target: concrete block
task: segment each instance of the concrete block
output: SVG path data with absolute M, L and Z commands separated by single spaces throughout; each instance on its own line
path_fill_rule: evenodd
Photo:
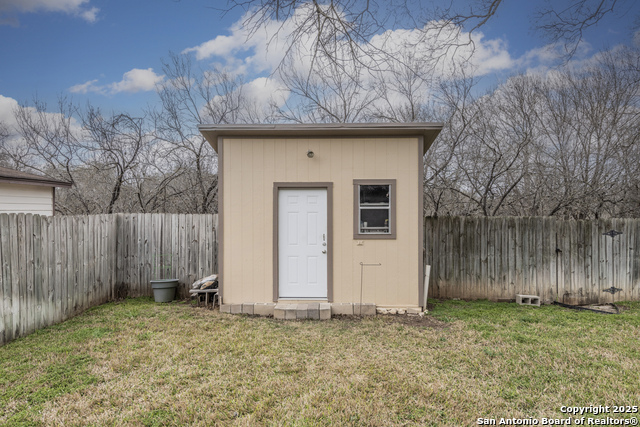
M 332 311 L 332 307 L 330 303 L 320 303 L 319 306 L 319 312 L 320 320 L 329 320 L 331 317 Z
M 284 320 L 285 316 L 286 304 L 278 304 L 274 306 L 274 318 L 280 320 Z
M 242 306 L 242 313 L 245 314 L 253 315 L 254 313 L 254 303 L 243 303 Z
M 334 303 L 332 304 L 331 305 L 331 314 L 334 315 L 354 315 L 353 304 L 349 303 Z
M 242 304 L 231 304 L 231 314 L 241 314 L 242 312 Z
M 307 319 L 308 317 L 308 304 L 298 304 L 296 310 L 296 318 L 299 319 Z
M 222 304 L 220 307 L 220 312 L 223 313 L 231 313 L 231 305 L 229 304 Z
M 257 303 L 255 304 L 254 305 L 254 315 L 265 316 L 273 316 L 274 314 L 274 310 L 275 304 L 273 303 Z
M 307 318 L 317 320 L 321 319 L 320 318 L 320 304 L 318 303 L 310 303 L 309 305 L 308 303 L 307 314 Z M 330 313 L 330 308 L 329 311 Z
M 520 305 L 540 306 L 540 298 L 539 296 L 529 295 L 516 295 L 516 303 Z
M 284 311 L 285 320 L 295 320 L 297 317 L 297 304 L 287 304 Z
M 371 303 L 354 303 L 353 306 L 353 311 L 354 315 L 371 316 L 375 315 L 376 313 L 376 308 L 375 304 Z
M 422 312 L 421 308 L 419 307 L 409 307 L 411 308 L 407 308 L 407 314 L 412 314 L 416 315 Z

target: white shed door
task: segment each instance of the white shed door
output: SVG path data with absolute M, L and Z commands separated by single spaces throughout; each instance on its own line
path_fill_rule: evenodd
M 278 196 L 278 262 L 279 298 L 313 298 L 324 299 L 327 295 L 327 190 L 318 188 L 302 188 L 300 189 L 280 189 Z

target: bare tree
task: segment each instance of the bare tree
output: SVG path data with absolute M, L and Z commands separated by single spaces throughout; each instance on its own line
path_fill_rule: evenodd
M 74 182 L 72 188 L 58 190 L 56 200 L 56 211 L 65 214 L 89 214 L 139 210 L 131 201 L 130 190 L 135 173 L 142 165 L 142 154 L 150 149 L 152 141 L 145 116 L 137 118 L 121 113 L 107 116 L 89 104 L 84 111 L 78 108 L 66 98 L 60 98 L 57 113 L 48 112 L 45 104 L 35 100 L 33 106 L 23 105 L 16 109 L 17 137 L 1 146 L 2 154 L 8 158 L 14 167 L 57 179 Z
M 576 218 L 591 218 L 638 215 L 639 157 L 640 100 L 638 88 L 640 55 L 637 50 L 620 48 L 600 55 L 588 66 L 573 70 L 554 71 L 545 76 L 535 75 L 514 76 L 496 89 L 476 98 L 459 96 L 461 86 L 452 86 L 453 111 L 426 162 L 426 212 L 431 214 L 496 215 L 558 215 Z
M 4 147 L 7 143 L 11 135 L 11 131 L 8 124 L 4 122 L 0 121 L 0 147 Z M 9 161 L 8 157 L 3 152 L 0 148 L 0 165 L 8 165 Z
M 191 58 L 186 55 L 170 54 L 169 58 L 164 61 L 163 70 L 168 79 L 158 88 L 162 107 L 152 113 L 156 138 L 166 146 L 165 158 L 175 165 L 175 170 L 180 170 L 174 182 L 178 187 L 165 187 L 176 201 L 193 212 L 204 213 L 217 211 L 217 156 L 209 144 L 198 131 L 198 124 L 215 123 L 262 123 L 272 121 L 272 107 L 262 105 L 246 93 L 246 85 L 241 76 L 220 69 L 204 70 L 194 70 Z
M 245 11 L 243 25 L 252 37 L 267 23 L 274 20 L 280 24 L 280 31 L 271 37 L 287 36 L 287 54 L 296 54 L 300 45 L 309 50 L 313 69 L 318 58 L 328 58 L 341 67 L 358 63 L 376 71 L 389 58 L 397 60 L 396 52 L 385 49 L 384 43 L 371 43 L 373 36 L 384 37 L 386 29 L 413 28 L 423 32 L 423 37 L 413 42 L 432 44 L 432 61 L 437 62 L 462 46 L 473 48 L 472 34 L 490 22 L 501 8 L 505 0 L 482 0 L 452 3 L 447 7 L 439 8 L 424 0 L 329 0 L 325 2 L 301 0 L 227 0 L 227 12 L 238 8 Z M 598 24 L 604 17 L 621 9 L 626 12 L 621 0 L 571 0 L 567 2 L 543 3 L 532 21 L 533 28 L 555 43 L 563 44 L 567 58 L 571 58 L 582 40 L 586 29 Z M 294 26 L 285 25 L 288 20 Z M 461 33 L 464 27 L 466 37 Z
M 541 85 L 540 91 L 543 107 L 538 115 L 540 141 L 536 149 L 544 156 L 540 160 L 547 173 L 538 168 L 538 174 L 545 174 L 548 178 L 542 183 L 547 196 L 547 214 L 567 214 L 581 218 L 621 215 L 620 205 L 629 196 L 628 187 L 636 179 L 626 172 L 631 165 L 628 160 L 633 159 L 637 164 L 637 130 L 640 123 L 637 82 L 640 75 L 633 65 L 639 59 L 636 51 L 620 50 L 602 54 L 595 63 L 583 70 L 575 72 L 566 70 L 549 78 Z
M 279 71 L 279 77 L 292 94 L 283 106 L 275 109 L 277 119 L 285 121 L 301 123 L 343 123 L 363 121 L 367 121 L 370 109 L 375 98 L 375 93 L 373 89 L 363 76 L 363 68 L 357 64 L 352 64 L 347 75 L 343 68 L 330 61 L 325 61 L 322 67 L 311 70 L 298 69 L 293 63 Z

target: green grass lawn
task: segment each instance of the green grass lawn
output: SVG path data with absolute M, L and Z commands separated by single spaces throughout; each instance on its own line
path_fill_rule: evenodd
M 561 405 L 640 405 L 640 303 L 628 303 L 622 315 L 608 315 L 574 311 L 554 306 L 535 308 L 502 303 L 449 301 L 435 303 L 428 320 L 412 323 L 402 316 L 380 316 L 373 318 L 340 318 L 327 321 L 288 321 L 228 315 L 182 303 L 156 304 L 148 299 L 132 299 L 95 308 L 71 320 L 0 347 L 0 425 L 225 425 L 473 425 L 477 418 L 567 418 L 560 410 Z

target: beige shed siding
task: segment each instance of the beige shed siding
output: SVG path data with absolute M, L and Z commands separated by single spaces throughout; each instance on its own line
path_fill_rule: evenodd
M 43 186 L 22 184 L 0 183 L 0 213 L 30 213 L 50 216 L 53 214 L 52 209 L 53 188 L 48 186 Z
M 223 195 L 224 235 L 223 278 L 225 303 L 273 302 L 273 182 L 333 182 L 333 302 L 356 302 L 360 300 L 360 263 L 382 263 L 381 267 L 365 267 L 363 301 L 385 306 L 419 306 L 418 291 L 420 261 L 419 234 L 414 227 L 419 221 L 419 189 L 420 181 L 417 138 L 345 139 L 224 139 Z M 393 240 L 365 240 L 361 247 L 353 237 L 353 179 L 396 179 L 397 238 Z M 316 155 L 310 160 L 306 154 L 311 149 Z

